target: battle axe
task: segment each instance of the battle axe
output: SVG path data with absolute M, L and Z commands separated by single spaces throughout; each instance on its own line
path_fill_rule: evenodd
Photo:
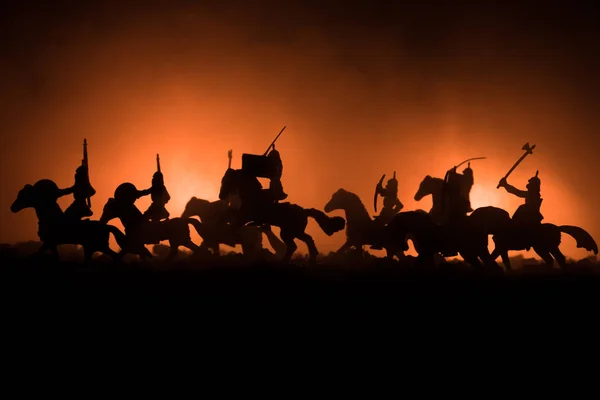
M 525 152 L 507 173 L 504 177 L 504 179 L 507 179 L 508 177 L 514 170 L 529 154 L 533 154 L 533 150 L 535 149 L 536 145 L 530 146 L 527 142 L 522 148 Z M 497 190 L 501 186 L 499 182 L 497 188 Z

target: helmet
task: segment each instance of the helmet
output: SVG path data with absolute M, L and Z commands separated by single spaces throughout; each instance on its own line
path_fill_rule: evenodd
M 473 175 L 473 171 L 470 166 L 470 162 L 469 161 L 467 168 L 466 167 L 463 171 L 463 175 L 471 175 L 471 176 Z
M 541 181 L 538 176 L 539 171 L 536 171 L 536 172 L 535 176 L 529 179 L 527 187 L 530 188 L 539 190 L 541 186 Z
M 119 201 L 130 202 L 135 201 L 137 194 L 137 189 L 135 185 L 131 183 L 127 182 L 118 186 L 114 192 L 114 196 L 115 200 Z

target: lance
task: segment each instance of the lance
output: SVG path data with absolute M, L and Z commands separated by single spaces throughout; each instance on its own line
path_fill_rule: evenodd
M 266 156 L 269 151 L 271 148 L 275 143 L 279 137 L 283 132 L 286 128 L 286 126 L 284 126 L 275 138 L 271 143 L 267 149 L 264 154 Z

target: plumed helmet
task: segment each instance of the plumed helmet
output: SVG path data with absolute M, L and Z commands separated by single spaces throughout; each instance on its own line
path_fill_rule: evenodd
M 536 171 L 536 175 L 529 179 L 528 183 L 528 187 L 531 187 L 539 189 L 541 186 L 541 181 L 539 177 L 538 176 L 539 171 Z

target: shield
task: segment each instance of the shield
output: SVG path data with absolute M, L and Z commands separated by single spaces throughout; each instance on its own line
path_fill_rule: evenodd
M 242 156 L 242 170 L 249 173 L 255 177 L 268 178 L 272 176 L 271 166 L 269 160 L 266 156 L 262 155 L 248 154 L 244 153 Z

